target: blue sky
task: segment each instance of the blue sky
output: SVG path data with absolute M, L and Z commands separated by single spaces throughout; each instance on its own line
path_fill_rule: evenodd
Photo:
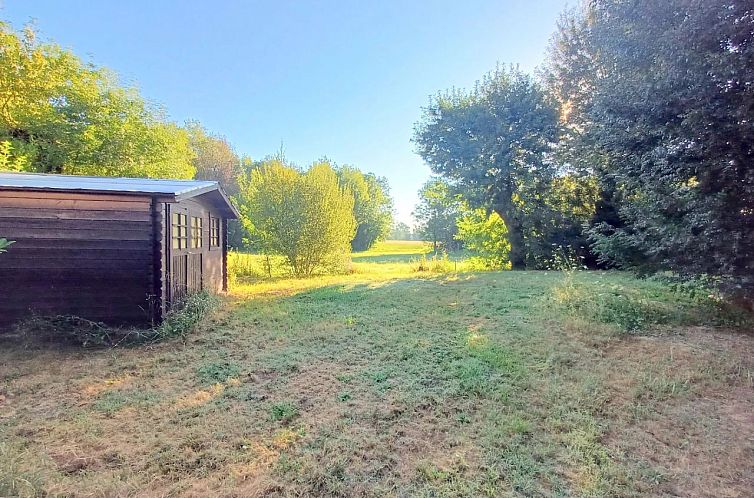
M 431 174 L 409 143 L 414 125 L 432 93 L 452 87 L 468 87 L 498 63 L 516 63 L 528 71 L 541 63 L 558 15 L 567 4 L 566 0 L 350 1 L 309 1 L 25 0 L 0 0 L 0 17 L 18 28 L 33 19 L 44 40 L 53 40 L 88 60 L 116 71 L 124 82 L 137 85 L 145 98 L 163 104 L 172 120 L 198 119 L 211 131 L 225 135 L 239 152 L 258 159 L 278 151 L 282 143 L 287 157 L 302 166 L 322 156 L 389 178 L 399 220 L 410 222 L 418 188 Z

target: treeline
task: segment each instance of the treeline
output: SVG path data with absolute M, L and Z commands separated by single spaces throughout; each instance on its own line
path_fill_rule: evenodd
M 209 133 L 199 122 L 190 121 L 181 126 L 171 122 L 162 108 L 145 100 L 136 89 L 122 85 L 111 71 L 84 62 L 73 53 L 53 43 L 40 43 L 32 27 L 16 32 L 7 23 L 0 23 L 0 170 L 81 175 L 215 180 L 220 183 L 244 215 L 243 221 L 228 228 L 230 245 L 285 256 L 295 274 L 308 274 L 341 266 L 350 250 L 364 250 L 388 235 L 392 222 L 393 205 L 386 180 L 351 166 L 338 166 L 326 159 L 318 161 L 305 171 L 287 162 L 281 154 L 261 161 L 239 156 L 224 136 Z
M 749 0 L 594 0 L 563 14 L 553 37 L 546 64 L 536 77 L 514 68 L 499 68 L 485 76 L 471 91 L 444 91 L 432 98 L 414 132 L 416 151 L 467 205 L 498 215 L 507 229 L 507 258 L 513 268 L 538 268 L 553 257 L 553 248 L 567 246 L 590 263 L 650 273 L 663 272 L 682 277 L 709 278 L 733 291 L 752 294 L 754 263 L 754 9 Z

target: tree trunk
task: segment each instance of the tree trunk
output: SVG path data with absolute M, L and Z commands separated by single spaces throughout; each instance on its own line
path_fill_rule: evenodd
M 526 254 L 524 245 L 523 228 L 520 222 L 506 210 L 496 206 L 494 210 L 504 221 L 508 231 L 508 240 L 511 246 L 509 257 L 512 270 L 526 270 Z

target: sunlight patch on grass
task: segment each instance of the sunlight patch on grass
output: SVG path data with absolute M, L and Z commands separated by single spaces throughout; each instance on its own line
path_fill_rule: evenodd
M 83 388 L 82 392 L 87 396 L 93 397 L 98 395 L 104 391 L 123 386 L 124 385 L 132 380 L 132 376 L 130 374 L 126 374 L 120 376 L 103 380 L 88 384 Z
M 201 389 L 180 398 L 175 403 L 175 409 L 179 410 L 196 407 L 203 405 L 222 394 L 225 389 L 225 385 L 218 383 L 207 389 Z

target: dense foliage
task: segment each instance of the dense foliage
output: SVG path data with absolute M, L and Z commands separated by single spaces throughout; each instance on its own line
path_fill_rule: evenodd
M 547 78 L 566 113 L 572 157 L 598 178 L 606 202 L 615 212 L 611 218 L 598 221 L 588 232 L 602 261 L 646 272 L 665 270 L 688 276 L 706 274 L 733 280 L 738 284 L 751 287 L 754 270 L 754 130 L 751 119 L 754 114 L 754 5 L 748 0 L 720 0 L 600 0 L 565 15 L 554 38 Z
M 403 241 L 414 240 L 420 240 L 419 234 L 407 224 L 403 222 L 394 222 L 391 228 L 388 238 L 392 240 L 399 240 Z
M 354 214 L 358 228 L 351 243 L 352 251 L 364 251 L 368 249 L 376 242 L 383 239 L 389 234 L 392 223 L 393 202 L 389 194 L 389 187 L 386 178 L 379 178 L 371 173 L 364 173 L 352 166 L 344 166 L 336 169 L 341 186 L 349 190 L 354 195 Z
M 201 124 L 195 121 L 188 121 L 186 125 L 190 145 L 194 154 L 193 163 L 196 172 L 195 179 L 217 181 L 228 195 L 233 196 L 239 193 L 239 178 L 242 173 L 242 161 L 225 137 L 208 133 Z
M 507 237 L 508 233 L 506 225 L 496 212 L 488 213 L 485 209 L 477 208 L 464 213 L 457 221 L 458 232 L 456 238 L 463 242 L 465 248 L 473 253 L 472 263 L 478 262 L 483 266 L 490 269 L 504 269 L 509 267 L 510 263 L 509 259 L 510 245 Z
M 418 152 L 434 172 L 447 178 L 469 203 L 476 207 L 486 207 L 496 212 L 507 226 L 512 268 L 523 268 L 526 263 L 526 240 L 527 222 L 525 208 L 531 209 L 541 203 L 541 193 L 555 174 L 555 169 L 548 158 L 558 134 L 558 113 L 555 104 L 532 78 L 516 69 L 505 70 L 500 68 L 487 75 L 471 92 L 454 91 L 438 94 L 424 110 L 423 118 L 416 126 L 414 140 Z
M 310 275 L 316 272 L 336 270 L 342 268 L 350 251 L 350 244 L 356 231 L 356 220 L 354 216 L 354 195 L 348 190 L 340 185 L 337 174 L 330 164 L 323 162 L 313 164 L 307 171 L 302 172 L 279 159 L 271 159 L 251 171 L 248 178 L 241 178 L 240 207 L 245 227 L 259 242 L 260 248 L 264 253 L 284 256 L 292 272 L 298 276 Z
M 458 230 L 457 223 L 463 209 L 463 200 L 453 192 L 452 186 L 442 178 L 432 178 L 425 183 L 418 193 L 420 201 L 414 211 L 413 215 L 417 223 L 417 232 L 425 240 L 432 242 L 435 252 L 439 249 L 447 251 L 457 249 L 460 245 L 456 238 Z
M 507 228 L 512 268 L 541 267 L 553 256 L 552 248 L 567 248 L 589 264 L 613 265 L 646 273 L 665 271 L 680 277 L 711 277 L 752 294 L 754 269 L 754 115 L 754 5 L 744 0 L 595 0 L 563 14 L 540 82 L 516 70 L 495 70 L 468 92 L 453 90 L 432 98 L 413 134 L 417 151 L 436 174 L 443 176 L 468 205 L 496 211 Z
M 4 170 L 112 176 L 192 178 L 194 171 L 188 135 L 182 128 L 168 122 L 159 108 L 150 105 L 141 98 L 135 89 L 120 87 L 115 77 L 104 69 L 83 62 L 71 52 L 53 44 L 37 42 L 33 29 L 27 28 L 21 33 L 14 32 L 6 23 L 0 23 L 0 168 Z

